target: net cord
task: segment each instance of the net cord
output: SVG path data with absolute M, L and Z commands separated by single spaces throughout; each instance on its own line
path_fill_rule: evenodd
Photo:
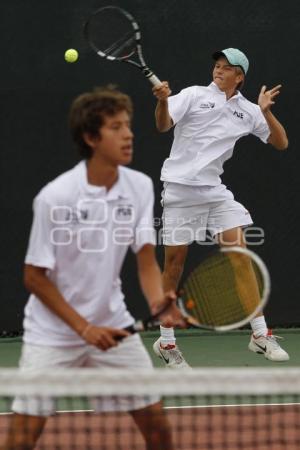
M 48 370 L 31 372 L 14 369 L 0 369 L 0 395 L 32 395 L 53 396 L 72 395 L 76 396 L 109 395 L 237 395 L 257 395 L 300 394 L 300 368 L 279 368 L 269 369 L 257 368 L 207 368 L 176 372 L 168 371 L 161 369 L 127 371 L 129 370 L 70 369 L 55 369 L 55 373 Z

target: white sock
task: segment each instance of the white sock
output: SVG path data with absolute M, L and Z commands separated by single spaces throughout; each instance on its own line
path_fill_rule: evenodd
M 161 336 L 160 343 L 162 347 L 169 345 L 175 345 L 176 339 L 174 333 L 174 328 L 170 327 L 166 328 L 167 327 L 160 326 L 160 330 Z
M 267 336 L 268 332 L 268 328 L 264 316 L 259 316 L 250 321 L 250 324 L 252 328 L 253 333 L 255 337 L 266 336 Z

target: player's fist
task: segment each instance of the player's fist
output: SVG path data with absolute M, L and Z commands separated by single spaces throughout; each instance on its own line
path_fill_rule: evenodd
M 119 341 L 128 336 L 130 336 L 128 332 L 124 330 L 107 327 L 98 327 L 91 324 L 88 324 L 81 334 L 81 336 L 88 344 L 93 345 L 99 348 L 104 351 L 110 348 L 118 345 Z
M 165 100 L 170 96 L 172 91 L 171 90 L 167 81 L 163 81 L 160 85 L 156 86 L 154 86 L 152 90 L 155 97 L 159 100 Z

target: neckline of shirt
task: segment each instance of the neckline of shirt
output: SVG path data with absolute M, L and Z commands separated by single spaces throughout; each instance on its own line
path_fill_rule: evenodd
M 210 88 L 217 93 L 221 95 L 226 97 L 226 96 L 225 92 L 221 91 L 218 86 L 217 86 L 215 82 L 212 81 L 209 85 L 208 87 Z M 237 100 L 243 98 L 243 96 L 239 90 L 237 90 L 235 95 L 233 96 L 229 99 L 226 101 Z
M 82 160 L 77 166 L 79 174 L 79 182 L 81 190 L 84 194 L 89 196 L 96 197 L 106 197 L 106 201 L 118 199 L 129 198 L 124 192 L 125 192 L 124 180 L 124 176 L 122 172 L 122 168 L 118 167 L 118 178 L 110 190 L 108 192 L 105 186 L 100 186 L 92 185 L 88 183 L 87 174 L 87 170 L 86 161 Z

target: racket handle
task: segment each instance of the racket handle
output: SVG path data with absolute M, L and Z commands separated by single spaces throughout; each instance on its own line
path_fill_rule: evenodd
M 153 86 L 160 86 L 162 83 L 158 77 L 154 74 L 152 74 L 152 75 L 148 77 L 149 81 L 151 82 Z
M 150 81 L 153 86 L 160 86 L 162 83 L 159 78 L 155 75 L 149 67 L 145 66 L 141 67 L 141 68 L 146 78 Z

